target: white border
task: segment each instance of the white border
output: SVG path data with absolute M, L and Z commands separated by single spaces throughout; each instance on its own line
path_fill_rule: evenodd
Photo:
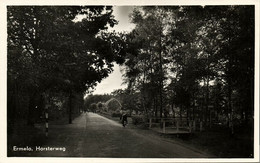
M 53 162 L 62 162 L 66 163 L 77 162 L 81 163 L 86 162 L 145 162 L 259 162 L 259 34 L 259 0 L 188 0 L 190 1 L 184 0 L 84 0 L 86 1 L 80 0 L 24 0 L 1 0 L 0 5 L 0 47 L 0 75 L 2 80 L 0 82 L 0 110 L 1 108 L 0 117 L 1 122 L 0 125 L 0 163 L 11 162 L 27 162 L 25 163 L 46 162 L 50 163 Z M 6 119 L 7 121 L 6 106 L 6 83 L 7 61 L 6 57 L 7 51 L 6 41 L 7 35 L 7 28 L 6 6 L 10 5 L 115 5 L 119 6 L 128 5 L 142 6 L 143 5 L 255 5 L 255 100 L 254 139 L 254 159 L 186 159 L 125 159 L 87 158 L 59 158 L 49 157 L 33 158 L 27 157 L 11 158 L 7 158 L 7 145 L 6 140 L 7 136 Z
M 7 147 L 7 143 L 6 140 L 7 136 L 7 131 L 6 124 L 7 116 L 6 112 L 7 112 L 6 108 L 7 108 L 6 104 L 7 100 L 6 95 L 7 95 L 6 91 L 7 81 L 7 54 L 7 29 L 6 8 L 5 6 L 1 4 L 0 7 L 0 15 L 1 13 L 0 20 L 0 37 L 1 35 L 0 42 L 0 89 L 0 110 L 1 108 L 0 115 L 0 139 L 0 162 L 2 162 L 2 157 L 6 157 L 7 155 L 6 151 Z
M 259 65 L 260 61 L 259 58 L 260 52 L 259 43 L 260 32 L 259 34 L 260 26 L 259 22 L 260 16 L 259 5 L 259 1 L 258 2 L 255 6 L 255 91 L 254 98 L 255 96 L 254 104 L 255 102 L 254 111 L 255 116 L 254 123 L 254 139 L 255 147 L 254 145 L 255 156 L 257 157 L 258 163 L 259 161 L 259 148 L 260 144 L 259 139 L 259 125 L 260 127 L 259 118 Z
M 155 0 L 54 0 L 6 0 L 2 0 L 2 4 L 7 5 L 118 5 L 116 6 L 125 5 L 137 5 L 141 6 L 146 5 L 251 5 L 259 3 L 258 0 L 159 0 L 161 1 Z

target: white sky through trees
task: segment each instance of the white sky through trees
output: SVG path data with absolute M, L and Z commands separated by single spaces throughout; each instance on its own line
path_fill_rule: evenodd
M 122 85 L 123 80 L 122 79 L 122 72 L 121 74 L 119 65 L 115 64 L 114 65 L 114 71 L 106 78 L 101 81 L 101 83 L 98 83 L 94 90 L 93 94 L 101 94 L 110 93 L 115 90 L 117 89 L 121 89 L 126 88 L 126 85 Z M 131 24 L 129 18 L 129 14 L 132 12 L 133 8 L 132 6 L 114 6 L 113 9 L 113 15 L 114 15 L 116 20 L 119 21 L 117 25 L 112 28 L 109 28 L 110 31 L 114 30 L 117 32 L 121 32 L 125 31 L 127 32 L 131 31 L 134 27 L 134 24 Z

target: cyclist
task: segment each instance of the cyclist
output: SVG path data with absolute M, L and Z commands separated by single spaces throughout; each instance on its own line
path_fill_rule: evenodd
M 125 127 L 127 123 L 127 114 L 125 113 L 124 112 L 120 118 L 122 120 L 122 124 L 124 128 Z

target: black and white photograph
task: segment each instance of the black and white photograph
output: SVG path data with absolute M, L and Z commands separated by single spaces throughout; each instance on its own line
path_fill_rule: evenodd
M 0 93 L 6 97 L 4 111 L 6 140 L 3 139 L 6 149 L 5 161 L 24 158 L 57 159 L 92 159 L 105 161 L 114 160 L 123 162 L 137 160 L 146 162 L 165 161 L 219 161 L 227 159 L 231 162 L 247 162 L 259 161 L 259 20 L 259 1 L 248 1 L 252 3 L 208 4 L 129 4 L 125 5 L 115 4 L 89 4 L 85 2 L 78 4 L 8 4 L 4 5 L 6 18 L 6 38 L 0 38 L 5 42 L 6 53 L 0 55 L 7 58 L 1 64 L 5 65 L 5 92 Z

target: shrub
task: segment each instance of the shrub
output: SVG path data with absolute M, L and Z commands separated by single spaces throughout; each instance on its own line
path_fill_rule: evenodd
M 142 116 L 134 115 L 136 116 L 132 116 L 132 122 L 134 125 L 143 124 L 145 123 L 145 118 Z
M 121 117 L 121 113 L 119 112 L 112 112 L 111 115 L 113 117 Z

